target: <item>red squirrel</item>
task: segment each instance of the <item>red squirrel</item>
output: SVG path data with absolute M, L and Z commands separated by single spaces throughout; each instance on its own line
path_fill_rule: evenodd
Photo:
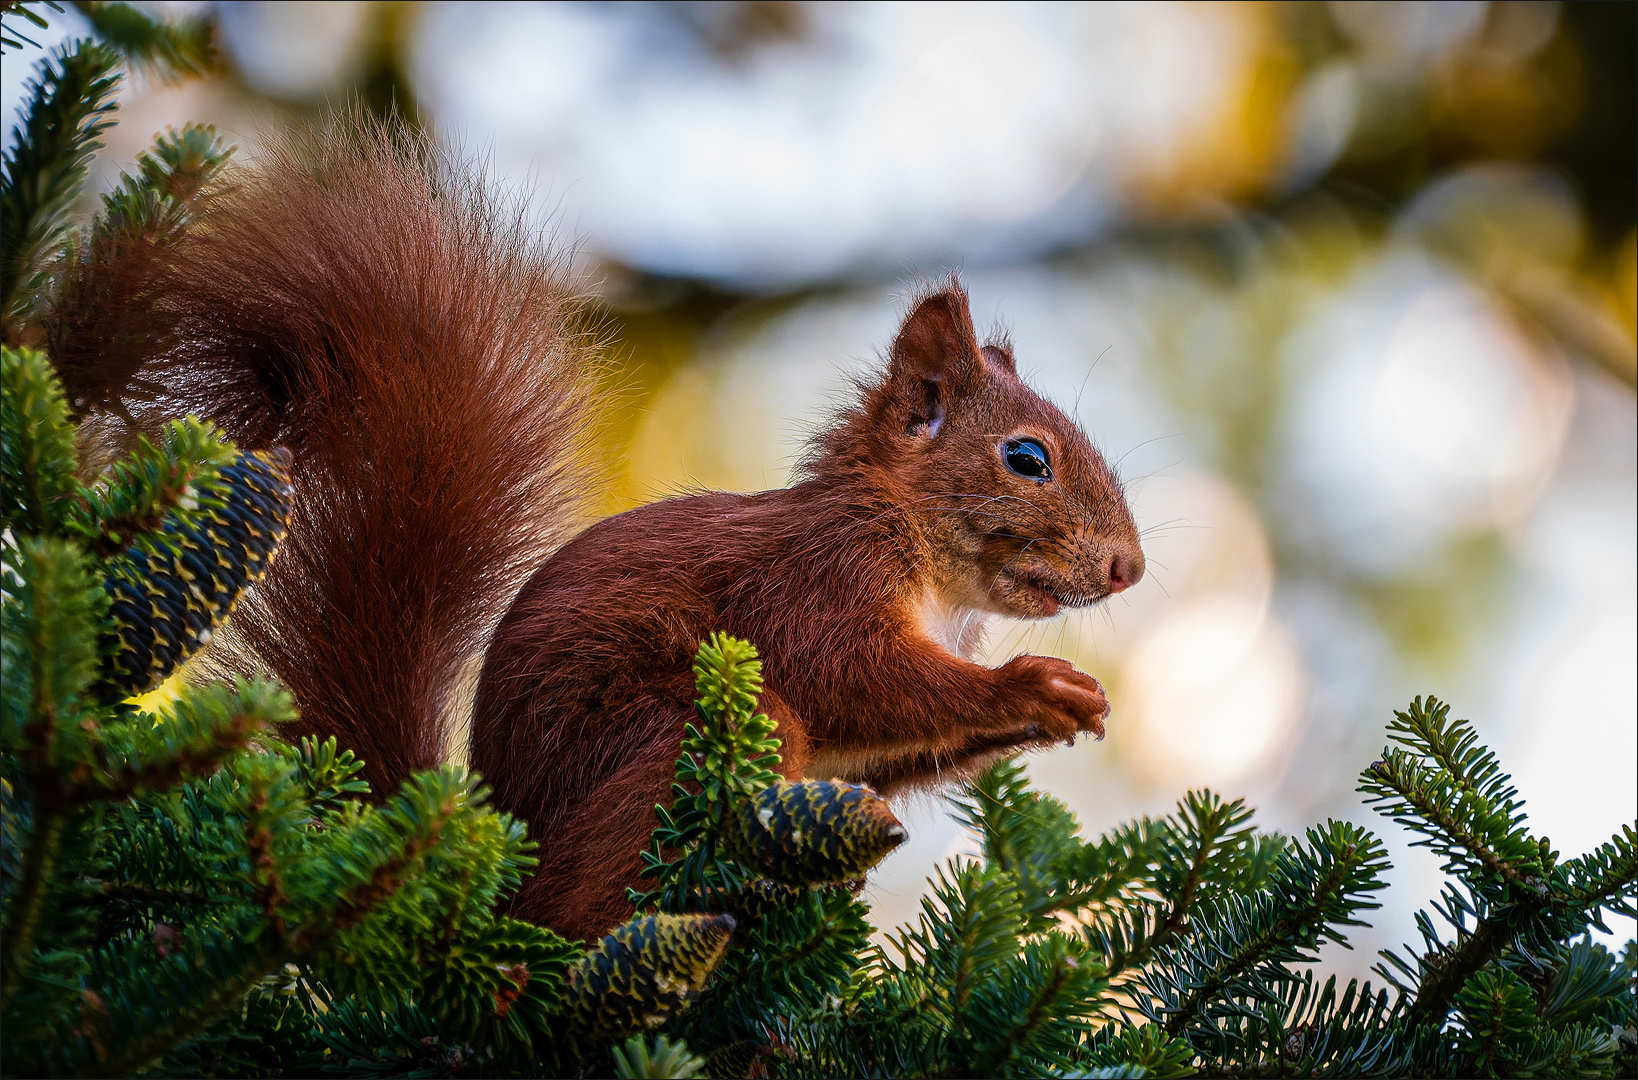
M 597 351 L 559 264 L 534 244 L 521 214 L 496 200 L 479 180 L 404 133 L 359 126 L 283 140 L 211 204 L 161 282 L 166 348 L 147 368 L 169 389 L 163 406 L 212 417 L 244 446 L 287 445 L 296 456 L 297 498 L 290 536 L 270 576 L 242 603 L 219 666 L 269 669 L 293 690 L 306 732 L 334 733 L 363 758 L 378 792 L 445 757 L 444 721 L 465 666 L 483 655 L 472 713 L 470 763 L 494 789 L 493 802 L 527 821 L 542 864 L 512 900 L 513 913 L 582 938 L 622 921 L 657 803 L 666 801 L 683 724 L 692 717 L 692 655 L 713 629 L 751 640 L 764 660 L 763 710 L 777 720 L 785 774 L 868 782 L 884 794 L 967 776 L 1002 755 L 1102 734 L 1108 705 L 1099 682 L 1061 659 L 1023 654 L 994 669 L 973 660 L 988 617 L 1042 618 L 1095 603 L 1138 582 L 1145 560 L 1118 478 L 1076 424 L 1022 382 L 1005 339 L 977 340 L 962 287 L 952 281 L 916 297 L 879 371 L 813 441 L 792 487 L 753 494 L 702 492 L 664 500 L 599 521 L 571 538 L 578 496 L 594 485 L 597 459 L 583 452 Z

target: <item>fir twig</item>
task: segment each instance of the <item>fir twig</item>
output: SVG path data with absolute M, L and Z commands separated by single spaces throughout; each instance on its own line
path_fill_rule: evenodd
M 209 774 L 273 725 L 295 718 L 289 695 L 269 681 L 238 679 L 232 684 L 185 688 L 172 706 L 167 722 L 156 724 L 139 721 L 106 729 L 92 747 L 98 770 L 77 783 L 69 797 L 76 802 L 119 799 L 138 793 L 167 789 L 184 780 Z
M 199 75 L 210 69 L 215 61 L 210 23 L 207 19 L 195 17 L 176 22 L 153 18 L 133 4 L 100 0 L 77 0 L 73 7 L 88 21 L 99 38 L 128 64 L 168 81 Z
M 29 82 L 30 100 L 14 146 L 4 160 L 4 175 L 0 185 L 0 314 L 6 344 L 21 344 L 24 324 L 34 314 L 37 293 L 47 278 L 41 267 L 55 257 L 67 235 L 69 209 L 87 173 L 91 156 L 101 147 L 99 136 L 112 125 L 113 94 L 121 77 L 114 71 L 119 57 L 111 50 L 89 40 L 58 49 L 44 61 L 39 74 Z
M 1260 896 L 1227 899 L 1191 946 L 1166 948 L 1155 969 L 1145 973 L 1142 981 L 1162 1004 L 1140 1004 L 1145 1014 L 1162 1023 L 1167 1034 L 1175 1038 L 1205 1013 L 1207 1004 L 1228 997 L 1263 994 L 1252 975 L 1275 981 L 1290 977 L 1276 967 L 1306 959 L 1326 939 L 1346 944 L 1340 926 L 1365 925 L 1352 917 L 1358 911 L 1379 906 L 1365 898 L 1385 885 L 1378 875 L 1388 866 L 1379 840 L 1354 825 L 1333 821 L 1323 830 L 1309 829 L 1307 846 L 1297 846 L 1283 856 L 1268 892 Z
M 4 979 L 0 1005 L 9 1000 L 34 945 L 34 935 L 54 869 L 68 803 L 69 774 L 79 762 L 87 733 L 82 726 L 85 692 L 95 671 L 94 626 L 102 605 L 99 588 L 88 578 L 82 557 L 70 541 L 23 536 L 7 549 L 8 592 L 5 603 L 8 627 L 2 646 L 4 715 L 0 731 L 5 751 L 25 764 L 26 776 L 20 778 L 35 801 L 32 828 L 15 886 L 7 899 L 4 926 Z
M 113 1003 L 109 1022 L 116 1035 L 126 1036 L 118 1044 L 120 1049 L 79 1073 L 88 1076 L 129 1076 L 177 1044 L 202 1031 L 218 1014 L 241 1001 L 260 980 L 281 967 L 290 955 L 283 939 L 276 935 L 256 932 L 261 928 L 244 926 L 205 930 L 208 939 L 198 943 L 193 958 L 177 956 L 160 964 L 157 979 L 152 969 L 133 969 L 117 985 L 132 987 L 137 978 L 154 980 L 141 1001 L 130 999 Z
M 53 359 L 78 416 L 96 407 L 127 416 L 125 399 L 152 400 L 161 387 L 137 376 L 145 364 L 172 346 L 178 332 L 174 317 L 156 305 L 154 283 L 164 275 L 166 257 L 182 241 L 204 202 L 221 188 L 219 177 L 233 153 L 208 125 L 189 125 L 160 136 L 151 150 L 139 156 L 135 174 L 123 174 L 119 187 L 103 196 L 102 209 L 89 229 L 70 245 L 53 311 L 46 324 Z
M 1360 789 L 1381 813 L 1424 836 L 1417 844 L 1427 846 L 1446 858 L 1446 870 L 1457 871 L 1469 867 L 1539 896 L 1545 895 L 1539 845 L 1525 833 L 1517 792 L 1491 752 L 1478 744 L 1476 733 L 1463 721 L 1449 721 L 1449 707 L 1433 698 L 1417 699 L 1388 726 L 1389 737 L 1409 750 L 1389 750 L 1365 772 Z
M 72 428 L 68 422 L 68 409 L 60 384 L 50 376 L 50 367 L 44 354 L 31 349 L 0 348 L 0 391 L 7 406 L 0 413 L 0 464 L 5 482 L 0 487 L 0 529 L 13 529 L 37 535 L 53 534 L 68 514 L 76 484 L 74 477 L 76 462 Z
M 25 44 L 37 48 L 39 44 L 18 30 L 15 23 L 4 23 L 4 17 L 19 16 L 37 29 L 47 29 L 49 24 L 47 18 L 34 9 L 43 7 L 59 13 L 63 11 L 62 5 L 54 0 L 0 0 L 0 48 L 21 49 Z

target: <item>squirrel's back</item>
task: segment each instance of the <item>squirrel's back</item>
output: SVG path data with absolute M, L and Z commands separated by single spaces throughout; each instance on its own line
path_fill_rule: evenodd
M 291 530 L 270 575 L 236 612 L 219 665 L 268 669 L 294 692 L 304 732 L 333 733 L 359 753 L 378 792 L 389 793 L 411 770 L 437 764 L 445 755 L 452 695 L 518 586 L 579 521 L 579 499 L 589 486 L 577 472 L 597 355 L 560 258 L 547 248 L 519 208 L 502 202 L 475 176 L 411 133 L 357 119 L 273 142 L 209 208 L 170 266 L 159 307 L 179 330 L 176 344 L 155 363 L 169 394 L 160 407 L 214 419 L 243 447 L 286 446 L 295 454 L 296 498 Z

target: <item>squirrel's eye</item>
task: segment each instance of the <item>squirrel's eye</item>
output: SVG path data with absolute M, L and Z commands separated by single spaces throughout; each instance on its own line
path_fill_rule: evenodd
M 1051 473 L 1047 451 L 1040 443 L 1029 439 L 1015 439 L 1007 442 L 1003 449 L 1003 457 L 1010 470 L 1023 477 L 1044 481 L 1051 477 Z

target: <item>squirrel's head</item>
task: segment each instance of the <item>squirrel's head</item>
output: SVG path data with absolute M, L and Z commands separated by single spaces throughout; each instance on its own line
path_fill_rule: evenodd
M 1085 434 L 1067 415 L 1029 388 L 1018 376 L 1010 345 L 999 339 L 980 346 L 974 332 L 965 291 L 953 282 L 917 300 L 892 343 L 886 374 L 863 388 L 863 401 L 818 442 L 814 474 L 851 474 L 894 502 L 895 528 L 917 548 L 945 605 L 1026 618 L 1053 616 L 1060 608 L 1087 606 L 1134 585 L 1144 573 L 1144 556 L 1119 480 Z

